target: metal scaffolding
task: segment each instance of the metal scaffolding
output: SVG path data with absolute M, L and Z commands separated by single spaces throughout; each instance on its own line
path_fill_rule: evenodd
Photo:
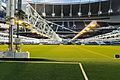
M 62 41 L 62 37 L 61 39 L 58 34 L 57 35 L 55 31 L 53 31 L 53 30 L 49 25 L 48 21 L 40 16 L 34 8 L 28 3 L 27 4 L 26 9 L 26 13 L 27 17 L 25 21 L 26 21 L 30 24 L 32 24 L 33 28 L 37 30 L 37 33 L 38 31 L 40 35 L 47 37 L 53 40 L 60 41 Z

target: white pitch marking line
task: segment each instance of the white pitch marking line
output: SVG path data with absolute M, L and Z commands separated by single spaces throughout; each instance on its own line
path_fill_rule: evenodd
M 84 69 L 83 68 L 82 64 L 80 62 L 79 64 L 80 68 L 82 72 L 85 79 L 86 80 L 88 80 L 88 78 L 86 74 Z
M 37 63 L 35 64 L 39 63 L 37 64 L 42 63 L 47 63 L 45 64 L 49 63 L 54 64 L 54 63 L 59 64 L 79 64 L 76 62 L 51 62 L 39 61 L 0 61 L 1 62 L 12 62 L 25 63 Z
M 25 63 L 47 63 L 56 64 L 54 63 L 59 64 L 79 64 L 76 62 L 46 62 L 42 61 L 44 62 L 40 61 L 42 62 L 38 61 L 34 62 L 36 61 L 30 61 Z

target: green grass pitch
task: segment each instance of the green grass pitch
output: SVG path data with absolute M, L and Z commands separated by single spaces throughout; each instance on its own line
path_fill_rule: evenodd
M 78 62 L 82 63 L 85 71 L 89 79 L 90 80 L 119 80 L 120 78 L 120 60 L 114 58 L 115 54 L 120 54 L 120 46 L 97 46 L 91 45 L 87 46 L 73 45 L 23 45 L 22 47 L 22 51 L 29 51 L 31 55 L 30 54 L 31 58 L 39 58 L 52 60 L 68 62 Z M 23 74 L 27 74 L 27 73 L 25 70 L 29 70 L 33 72 L 33 74 L 31 74 L 28 72 L 28 77 L 31 75 L 34 77 L 37 73 L 35 75 L 34 71 L 39 73 L 43 78 L 41 79 L 48 80 L 50 79 L 48 78 L 50 77 L 51 79 L 50 80 L 77 80 L 79 77 L 79 80 L 84 80 L 80 69 L 77 68 L 79 67 L 71 67 L 76 65 L 70 65 L 66 67 L 66 65 L 60 65 L 60 67 L 63 68 L 63 71 L 59 72 L 59 70 L 54 70 L 57 72 L 53 74 L 50 73 L 53 67 L 50 67 L 54 65 L 55 69 L 56 68 L 56 64 L 51 65 L 51 64 L 24 64 L 24 65 L 20 63 L 0 63 L 0 66 L 1 70 L 4 70 L 6 69 L 6 72 L 14 73 L 13 74 L 18 73 L 19 75 L 15 76 L 19 78 L 20 77 L 22 73 L 21 71 L 23 70 L 23 71 Z M 43 66 L 47 66 L 47 69 L 44 69 L 47 71 L 41 71 L 43 72 L 43 76 L 39 70 L 36 70 L 39 68 L 43 70 Z M 6 45 L 0 45 L 0 51 L 4 50 L 5 51 L 7 47 Z M 61 74 L 65 72 L 66 76 L 61 79 L 58 75 L 63 75 Z M 9 70 L 5 67 L 3 66 L 12 66 L 12 70 Z M 69 72 L 69 69 L 68 71 L 64 70 L 64 68 L 71 69 L 73 69 L 73 71 Z M 4 73 L 5 72 L 3 71 L 0 75 L 4 76 L 8 75 Z M 51 75 L 55 75 L 55 78 L 52 78 L 51 77 Z M 16 69 L 19 69 L 20 73 L 18 72 L 16 72 Z M 31 68 L 29 65 L 33 66 L 34 65 L 34 68 Z M 25 79 L 34 80 L 33 78 L 29 79 L 29 78 L 27 78 Z M 16 68 L 16 67 L 20 65 L 23 67 L 20 67 Z M 0 80 L 4 80 L 3 78 L 0 78 Z M 74 72 L 75 70 L 75 73 L 70 73 L 73 72 Z M 45 75 L 48 76 L 48 77 L 45 77 Z M 70 76 L 71 76 L 71 78 L 67 77 Z M 11 75 L 12 77 L 13 75 L 11 73 Z M 76 79 L 72 79 L 76 77 Z M 38 78 L 40 77 L 36 77 L 36 79 Z M 61 66 L 65 66 L 63 67 L 61 67 Z M 78 66 L 77 64 L 76 66 Z M 15 70 L 13 69 L 15 68 Z M 7 80 L 9 80 L 8 78 Z M 22 80 L 21 78 L 20 80 Z M 68 74 L 69 73 L 71 74 Z M 73 75 L 75 76 L 72 76 Z
M 42 63 L 41 64 L 35 63 L 0 63 L 0 80 L 67 80 L 65 79 L 70 80 L 84 80 L 82 73 L 81 74 L 80 69 L 78 65 L 76 64 L 60 64 L 46 63 L 48 64 L 44 63 L 46 64 Z

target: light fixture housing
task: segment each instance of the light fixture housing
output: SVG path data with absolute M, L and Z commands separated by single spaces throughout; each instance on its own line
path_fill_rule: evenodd
M 63 30 L 64 25 L 64 21 L 63 21 L 61 26 Z
M 98 11 L 98 15 L 101 15 L 102 13 L 102 11 Z
M 62 24 L 62 27 L 64 27 L 64 24 Z
M 95 22 L 93 25 L 92 23 L 90 27 L 92 28 L 95 28 L 97 25 Z
M 72 17 L 72 13 L 69 13 L 69 16 Z
M 113 11 L 114 10 L 110 9 L 108 11 L 109 15 L 111 13 L 113 13 Z
M 78 12 L 78 16 L 82 16 L 82 13 L 80 12 Z
M 73 27 L 75 30 L 76 26 L 76 25 L 74 21 L 73 22 Z
M 51 13 L 52 17 L 55 17 L 55 8 L 53 3 L 52 10 L 52 15 Z
M 52 17 L 55 17 L 55 13 L 52 13 Z
M 22 20 L 19 20 L 15 21 L 15 23 L 20 25 L 24 22 Z
M 91 12 L 91 5 L 90 0 L 89 1 L 89 6 L 88 17 L 90 17 L 92 13 Z
M 110 1 L 110 7 L 108 11 L 108 15 L 109 14 L 113 13 L 112 4 L 112 0 L 108 0 Z
M 76 28 L 76 25 L 74 23 L 73 27 Z
M 82 16 L 82 11 L 81 13 L 82 7 L 81 0 L 80 0 L 79 9 L 78 15 L 79 17 Z
M 61 17 L 64 17 L 64 15 L 65 14 L 61 13 Z
M 89 11 L 88 14 L 89 18 L 90 17 L 92 13 Z

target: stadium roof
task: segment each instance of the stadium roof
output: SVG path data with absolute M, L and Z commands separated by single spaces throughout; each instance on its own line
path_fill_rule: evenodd
M 102 1 L 108 1 L 106 0 L 32 0 L 32 2 L 41 3 L 54 4 L 72 4 L 70 3 L 75 4 L 81 3 L 82 4 L 89 3 L 90 1 L 90 3 Z

